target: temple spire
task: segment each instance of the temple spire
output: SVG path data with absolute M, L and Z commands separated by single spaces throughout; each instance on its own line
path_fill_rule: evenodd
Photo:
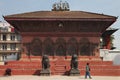
M 60 2 L 57 3 L 55 2 L 52 7 L 52 11 L 69 11 L 70 9 L 69 10 L 69 5 L 67 1 L 63 2 L 62 1 L 63 0 L 60 0 Z

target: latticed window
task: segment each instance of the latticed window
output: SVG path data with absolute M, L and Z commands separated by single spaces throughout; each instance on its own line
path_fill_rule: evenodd
M 81 38 L 79 43 L 80 55 L 85 56 L 90 56 L 91 55 L 90 51 L 91 53 L 90 48 L 90 42 L 88 38 Z
M 55 55 L 54 54 L 54 44 L 52 40 L 50 38 L 46 38 L 43 45 L 44 47 L 44 54 L 51 56 Z
M 16 50 L 16 44 L 10 44 L 10 49 L 12 50 Z
M 56 41 L 56 55 L 59 56 L 65 56 L 66 54 L 66 43 L 64 39 L 62 38 L 58 38 Z
M 14 42 L 15 38 L 15 34 L 11 34 L 11 37 L 10 35 L 11 40 L 13 40 Z
M 78 56 L 78 49 L 77 40 L 75 38 L 71 38 L 68 42 L 67 48 L 68 54 L 66 54 L 72 56 L 73 54 L 77 54 Z
M 4 26 L 6 27 L 3 27 L 1 28 L 1 32 L 8 32 L 8 27 Z
M 27 49 L 29 53 L 30 54 L 31 54 L 35 56 L 42 56 L 42 41 L 38 38 L 34 38 L 30 45 L 30 48 L 29 45 Z
M 2 44 L 2 50 L 7 50 L 7 44 Z
M 6 41 L 7 40 L 7 36 L 8 35 L 4 34 L 2 36 L 3 41 Z

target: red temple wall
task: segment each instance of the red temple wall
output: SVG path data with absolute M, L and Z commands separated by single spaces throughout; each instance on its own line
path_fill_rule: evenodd
M 91 37 L 86 36 L 82 35 L 84 36 L 69 36 L 65 35 L 62 37 L 63 36 L 57 37 L 58 35 L 57 34 L 54 36 L 45 36 L 37 35 L 33 35 L 25 34 L 27 35 L 22 35 L 22 43 L 24 44 L 29 43 L 30 43 L 36 38 L 37 38 L 41 41 L 42 45 L 46 39 L 49 38 L 54 42 L 52 43 L 56 43 L 57 39 L 61 38 L 64 39 L 64 40 L 67 45 L 68 41 L 72 38 L 75 38 L 77 42 L 78 47 L 79 46 L 84 45 L 81 43 L 90 44 L 90 46 L 89 44 L 90 50 L 86 48 L 86 51 L 89 51 L 84 54 L 88 53 L 86 54 L 91 53 L 95 56 L 99 56 L 99 44 L 100 40 L 98 36 L 92 36 L 92 38 L 90 34 L 89 36 Z M 25 50 L 25 46 L 23 45 L 22 46 L 25 51 L 23 52 L 26 53 L 28 52 L 26 48 Z M 81 52 L 80 53 L 78 49 L 78 54 L 82 53 Z M 44 45 L 40 46 L 43 47 L 43 46 Z
M 75 38 L 77 41 L 78 43 L 80 39 L 85 38 L 86 38 L 91 42 L 95 43 L 99 43 L 100 42 L 100 38 L 98 37 L 61 37 L 65 39 L 64 40 L 67 42 L 70 38 Z M 25 43 L 31 42 L 34 38 L 41 38 L 39 39 L 43 42 L 47 37 L 33 36 L 26 36 L 24 37 L 23 35 L 22 40 L 22 42 Z M 57 38 L 60 38 L 58 37 L 49 37 L 54 41 L 52 42 L 56 42 Z

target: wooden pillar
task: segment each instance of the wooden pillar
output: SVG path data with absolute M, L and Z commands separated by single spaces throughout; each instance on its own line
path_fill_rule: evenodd
M 106 39 L 106 49 L 111 49 L 111 47 L 110 36 L 107 36 Z

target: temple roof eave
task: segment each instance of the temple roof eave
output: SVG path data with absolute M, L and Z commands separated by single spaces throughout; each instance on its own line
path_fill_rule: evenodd
M 55 26 L 59 24 L 60 22 L 64 22 L 65 26 L 63 26 L 67 28 L 68 25 L 70 29 L 71 28 L 71 32 L 72 31 L 72 27 L 69 26 L 74 25 L 73 26 L 77 25 L 79 28 L 81 26 L 80 31 L 81 33 L 81 30 L 85 30 L 85 31 L 88 29 L 82 29 L 85 27 L 81 27 L 82 26 L 83 22 L 88 24 L 88 23 L 91 25 L 88 25 L 92 32 L 94 28 L 95 30 L 93 31 L 103 32 L 113 23 L 116 21 L 116 18 L 101 18 L 103 19 L 99 18 L 29 18 L 13 17 L 4 17 L 4 19 L 16 28 L 16 29 L 22 31 L 23 33 L 26 29 L 31 28 L 31 30 L 29 29 L 30 32 L 32 30 L 33 32 L 33 28 L 29 26 L 31 26 L 31 25 L 35 26 L 40 26 L 40 25 L 39 21 L 40 22 L 42 21 L 41 25 L 43 25 L 48 24 L 49 21 L 49 26 L 52 24 L 53 24 L 51 28 L 53 28 L 54 26 L 55 30 L 57 30 Z M 29 22 L 30 20 L 30 24 L 26 24 Z M 93 26 L 97 27 L 95 28 L 91 27 Z M 41 27 L 38 29 L 42 30 Z M 70 25 L 69 24 L 70 22 L 72 24 Z M 43 21 L 45 22 L 47 23 L 43 23 Z M 45 26 L 44 29 L 46 28 L 47 29 Z M 36 32 L 38 30 L 37 28 Z M 65 30 L 64 28 L 63 31 Z M 37 24 L 39 23 L 39 25 Z M 78 31 L 77 29 L 76 31 Z M 34 23 L 35 22 L 37 23 Z M 55 22 L 57 23 L 54 23 Z M 78 25 L 79 24 L 79 26 Z
M 3 18 L 7 21 L 59 21 L 57 20 L 61 21 L 59 20 L 66 21 L 116 21 L 116 18 L 35 18 L 21 17 L 5 17 Z
M 118 17 L 106 15 L 102 14 L 94 13 L 82 11 L 36 11 L 34 12 L 30 12 L 17 14 L 9 15 L 4 16 L 5 20 L 116 20 L 117 18 Z
M 111 30 L 106 30 L 102 35 L 102 37 L 110 36 L 115 32 L 120 29 L 109 29 Z

